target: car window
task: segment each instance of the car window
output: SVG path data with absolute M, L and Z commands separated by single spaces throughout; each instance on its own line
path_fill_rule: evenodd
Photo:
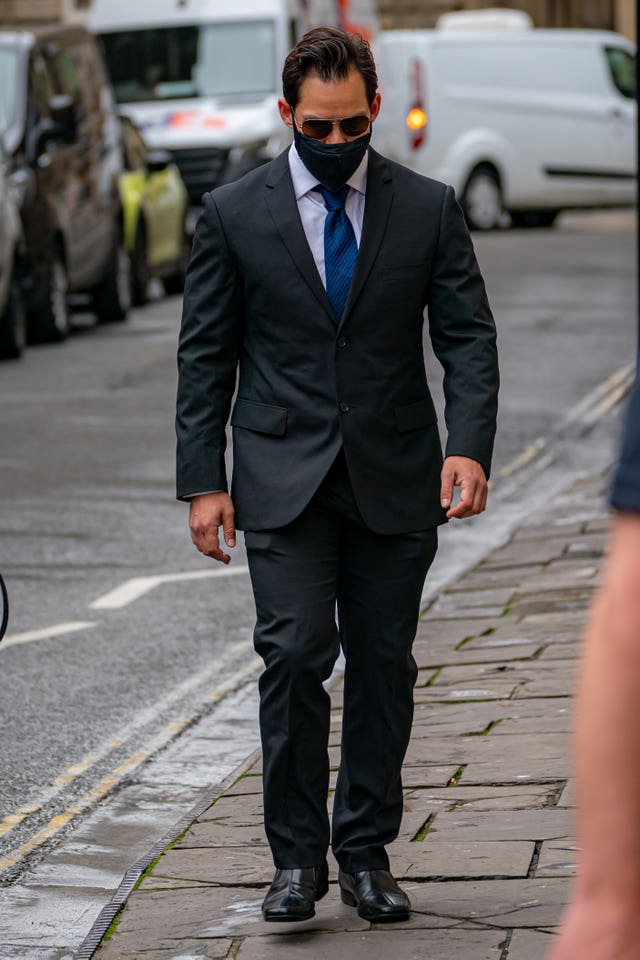
M 29 120 L 31 124 L 43 119 L 50 119 L 50 100 L 55 92 L 51 76 L 44 57 L 37 51 L 32 54 L 29 67 Z
M 18 82 L 18 55 L 16 51 L 8 48 L 0 47 L 0 133 L 4 132 L 15 122 Z
M 610 47 L 605 49 L 611 77 L 616 88 L 626 98 L 635 99 L 636 93 L 636 74 L 635 57 L 625 49 L 618 47 Z

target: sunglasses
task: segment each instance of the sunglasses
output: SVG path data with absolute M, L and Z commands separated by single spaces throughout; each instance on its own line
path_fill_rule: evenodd
M 339 125 L 341 132 L 347 137 L 359 137 L 368 132 L 372 121 L 365 115 L 359 115 L 335 120 L 325 119 L 310 119 L 303 121 L 300 128 L 303 134 L 311 139 L 324 140 L 331 134 L 334 125 Z M 295 120 L 295 113 L 292 111 Z

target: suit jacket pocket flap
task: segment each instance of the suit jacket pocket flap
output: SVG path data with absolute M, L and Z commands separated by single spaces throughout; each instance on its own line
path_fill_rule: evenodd
M 408 405 L 401 406 L 394 409 L 397 431 L 403 432 L 437 423 L 437 419 L 432 400 L 430 398 L 426 398 Z
M 231 426 L 238 427 L 262 433 L 280 436 L 284 435 L 286 431 L 287 414 L 288 412 L 286 408 L 238 398 L 234 407 L 231 418 Z

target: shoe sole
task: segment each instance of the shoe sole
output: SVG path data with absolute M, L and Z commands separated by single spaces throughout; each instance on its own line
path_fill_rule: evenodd
M 315 916 L 315 908 L 308 914 L 303 916 L 281 915 L 268 915 L 263 912 L 263 920 L 266 922 L 276 922 L 280 923 L 301 922 L 311 919 Z M 316 903 L 322 899 L 328 892 L 328 885 L 325 889 L 318 893 L 315 902 Z
M 311 919 L 315 916 L 315 910 L 304 916 L 295 916 L 287 915 L 277 916 L 263 915 L 263 920 L 266 922 L 282 923 L 301 922 Z
M 349 891 L 342 887 L 340 889 L 341 899 L 344 904 L 357 909 L 358 915 L 363 919 L 372 923 L 391 923 L 408 921 L 410 917 L 410 911 L 394 913 L 373 913 L 363 912 L 360 910 L 357 898 Z

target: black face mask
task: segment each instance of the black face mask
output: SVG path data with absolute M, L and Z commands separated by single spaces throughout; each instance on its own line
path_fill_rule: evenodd
M 301 159 L 306 167 L 320 182 L 324 186 L 333 191 L 340 189 L 353 175 L 362 161 L 370 143 L 371 132 L 349 142 L 330 144 L 306 136 L 299 130 L 294 122 L 293 128 L 295 145 Z

